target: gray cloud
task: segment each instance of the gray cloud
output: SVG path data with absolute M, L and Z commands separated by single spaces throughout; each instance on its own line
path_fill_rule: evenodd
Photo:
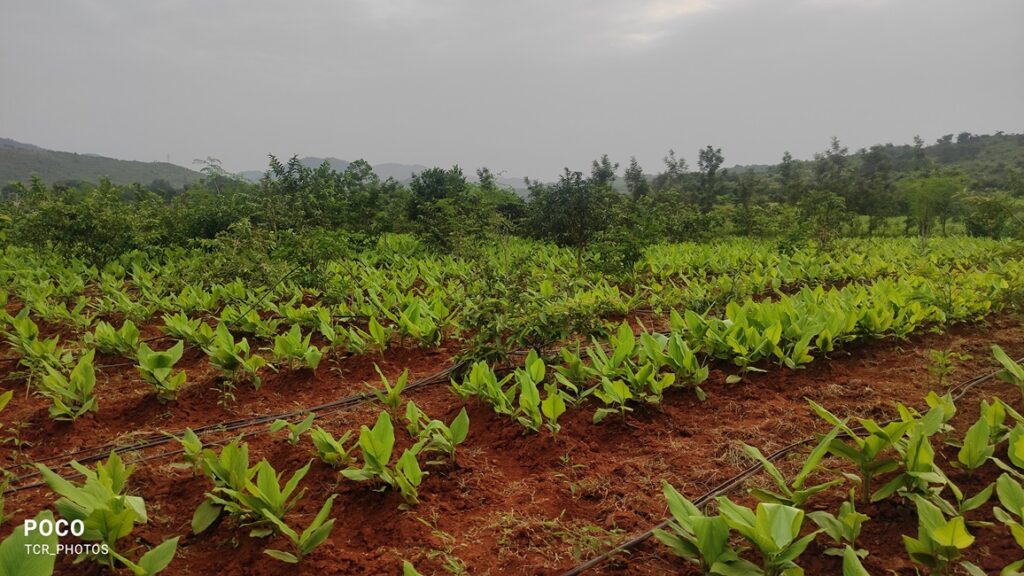
M 959 132 L 1024 131 L 1024 36 L 1019 32 L 1024 6 L 1019 0 L 663 0 L 531 0 L 499 2 L 463 0 L 233 1 L 0 0 L 0 135 L 55 148 L 143 160 L 170 160 L 186 165 L 196 157 L 216 156 L 231 170 L 264 168 L 266 153 L 330 156 L 439 165 L 486 166 L 513 174 L 551 178 L 564 166 L 582 169 L 603 152 L 624 163 L 632 153 L 652 172 L 669 147 L 693 161 L 697 147 L 710 143 L 723 147 L 728 164 L 773 162 L 787 149 L 806 158 L 836 135 L 851 147 Z

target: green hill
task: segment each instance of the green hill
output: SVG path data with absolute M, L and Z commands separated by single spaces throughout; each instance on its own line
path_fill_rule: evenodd
M 201 173 L 179 166 L 164 162 L 145 162 L 121 160 L 94 155 L 80 154 L 47 150 L 0 137 L 0 186 L 15 181 L 27 182 L 35 174 L 48 184 L 73 181 L 96 182 L 105 177 L 118 184 L 142 183 L 149 184 L 158 180 L 163 180 L 177 189 L 202 177 Z
M 1000 132 L 990 135 L 977 135 L 964 132 L 958 135 L 948 134 L 931 144 L 924 144 L 921 150 L 933 169 L 954 170 L 961 172 L 983 188 L 1003 188 L 1024 173 L 1024 133 L 1018 134 Z M 914 147 L 908 144 L 889 144 L 879 145 L 891 163 L 894 173 L 898 175 L 910 172 L 917 166 Z M 749 173 L 764 174 L 771 173 L 779 169 L 777 165 L 738 165 L 728 169 L 735 174 Z M 862 150 L 851 151 L 850 158 L 854 166 L 861 162 L 866 152 Z M 807 160 L 799 161 L 812 166 L 815 160 Z

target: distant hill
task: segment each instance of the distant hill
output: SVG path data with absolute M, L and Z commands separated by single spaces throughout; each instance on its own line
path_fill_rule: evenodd
M 998 187 L 1014 172 L 1024 171 L 1024 134 L 1017 134 L 1000 132 L 990 135 L 976 135 L 965 132 L 957 135 L 949 134 L 923 147 L 925 155 L 935 167 L 960 170 L 976 181 Z M 913 146 L 908 144 L 889 144 L 881 145 L 892 165 L 894 172 L 898 174 L 910 170 L 913 164 Z M 777 165 L 762 165 L 739 165 L 728 168 L 733 174 L 750 173 L 763 174 L 775 170 Z M 865 153 L 863 149 L 850 152 L 851 160 L 855 165 Z M 814 160 L 801 161 L 812 165 Z
M 0 148 L 7 148 L 30 149 L 40 149 L 36 146 L 31 144 L 22 143 L 11 139 L 5 138 L 0 138 Z
M 177 188 L 202 178 L 200 173 L 177 165 L 164 162 L 145 162 L 121 160 L 94 155 L 54 151 L 0 137 L 0 186 L 16 181 L 27 182 L 33 175 L 37 175 L 47 184 L 69 181 L 97 182 L 105 176 L 117 184 L 143 183 L 149 184 L 157 180 L 163 180 Z

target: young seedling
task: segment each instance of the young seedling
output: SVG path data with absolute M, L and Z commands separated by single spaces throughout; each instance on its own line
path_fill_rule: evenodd
M 602 422 L 609 414 L 618 413 L 624 423 L 627 412 L 631 412 L 632 408 L 627 405 L 628 401 L 634 397 L 628 386 L 621 380 L 615 380 L 613 381 L 603 377 L 600 389 L 595 391 L 594 395 L 603 402 L 605 407 L 597 409 L 593 417 L 594 424 Z
M 391 383 L 378 366 L 375 364 L 375 369 L 380 377 L 381 383 L 383 388 L 370 387 L 374 395 L 385 407 L 389 414 L 396 418 L 402 403 L 401 395 L 407 386 L 409 378 L 409 372 L 406 368 L 392 386 Z
M 30 385 L 34 384 L 38 376 L 46 374 L 51 367 L 61 369 L 72 361 L 71 353 L 59 349 L 59 336 L 54 336 L 47 339 L 40 339 L 38 327 L 29 316 L 30 309 L 25 307 L 17 315 L 11 316 L 4 310 L 0 309 L 0 313 L 7 314 L 7 321 L 12 329 L 3 332 L 12 349 L 20 356 L 19 365 L 25 367 L 28 371 L 27 378 Z
M 298 563 L 326 540 L 332 531 L 335 519 L 328 519 L 336 494 L 329 497 L 308 527 L 300 534 L 287 525 L 282 519 L 270 514 L 266 514 L 267 518 L 275 524 L 278 532 L 282 534 L 292 543 L 293 553 L 274 549 L 265 549 L 264 553 L 278 560 L 292 564 Z
M 372 429 L 364 425 L 361 428 L 358 444 L 363 460 L 362 468 L 349 467 L 341 471 L 345 477 L 355 481 L 379 481 L 392 488 L 399 490 L 405 503 L 401 507 L 406 508 L 418 503 L 418 488 L 425 474 L 420 468 L 416 457 L 419 447 L 415 446 L 411 449 L 405 449 L 393 468 L 390 463 L 395 441 L 394 430 L 389 415 L 383 411 L 378 417 L 377 421 Z
M 489 404 L 496 413 L 510 416 L 514 414 L 515 410 L 513 403 L 517 390 L 517 386 L 510 386 L 506 388 L 506 384 L 513 378 L 513 374 L 509 374 L 499 380 L 496 374 L 486 362 L 481 361 L 473 364 L 470 371 L 461 384 L 452 379 L 451 384 L 452 390 L 464 400 L 472 396 L 479 396 Z
M 787 482 L 784 475 L 778 470 L 772 462 L 765 458 L 757 448 L 744 444 L 744 450 L 753 458 L 762 465 L 775 482 L 778 492 L 757 488 L 750 490 L 751 495 L 763 502 L 769 502 L 783 504 L 800 508 L 804 507 L 810 497 L 843 482 L 842 478 L 838 478 L 831 481 L 805 488 L 805 483 L 808 477 L 819 465 L 821 461 L 828 452 L 831 444 L 840 431 L 839 427 L 835 427 L 822 438 L 809 455 L 800 471 L 791 483 Z
M 287 333 L 275 336 L 273 352 L 275 361 L 283 364 L 292 369 L 305 368 L 315 371 L 320 363 L 323 353 L 319 348 L 310 344 L 312 333 L 302 336 L 300 325 L 295 324 Z
M 939 574 L 949 574 L 953 565 L 958 564 L 972 575 L 985 575 L 984 571 L 969 562 L 962 560 L 962 552 L 974 543 L 974 537 L 968 532 L 965 519 L 961 516 L 946 518 L 940 509 L 923 497 L 912 496 L 917 506 L 918 520 L 918 534 L 917 539 L 903 534 L 903 541 L 911 560 L 928 568 Z
M 990 432 L 991 428 L 988 420 L 983 416 L 969 428 L 964 438 L 957 456 L 958 461 L 971 475 L 994 455 L 995 447 L 991 442 Z
M 382 355 L 387 348 L 390 340 L 390 331 L 386 329 L 379 323 L 375 317 L 371 316 L 368 325 L 369 335 L 372 341 L 373 348 Z
M 526 359 L 524 368 L 516 369 L 515 377 L 519 390 L 519 407 L 517 419 L 521 425 L 533 432 L 537 432 L 543 423 L 543 415 L 541 411 L 541 400 L 538 385 L 543 382 L 546 371 L 545 363 L 540 359 L 535 350 L 531 350 Z
M 457 446 L 466 440 L 469 429 L 469 417 L 464 407 L 448 426 L 439 420 L 432 420 L 415 405 L 413 401 L 409 401 L 406 406 L 405 415 L 409 432 L 414 437 L 427 453 L 439 453 L 447 456 L 449 463 L 454 463 Z M 432 461 L 427 464 L 438 464 L 443 462 Z
M 829 453 L 848 460 L 857 467 L 859 475 L 848 477 L 858 483 L 861 496 L 861 504 L 866 505 L 870 502 L 873 481 L 876 476 L 897 470 L 899 466 L 898 460 L 882 455 L 904 436 L 914 422 L 908 421 L 897 421 L 881 426 L 873 421 L 865 419 L 859 421 L 866 431 L 862 437 L 848 427 L 845 420 L 840 419 L 823 407 L 812 401 L 808 400 L 815 412 L 822 418 L 845 433 L 850 443 L 838 438 L 834 439 L 829 446 Z
M 936 388 L 941 389 L 945 386 L 947 377 L 955 371 L 957 361 L 963 361 L 971 359 L 970 355 L 947 350 L 930 350 L 929 355 L 930 363 L 928 367 L 928 371 L 936 380 Z
M 94 334 L 87 338 L 88 342 L 92 344 L 100 351 L 106 353 L 115 353 L 127 356 L 134 356 L 139 347 L 140 341 L 140 332 L 134 323 L 130 320 L 125 320 L 120 329 L 115 329 L 109 323 L 102 321 L 97 324 Z
M 179 341 L 174 346 L 164 352 L 155 352 L 145 343 L 140 343 L 137 354 L 138 369 L 143 380 L 152 385 L 157 394 L 158 400 L 162 403 L 175 400 L 186 379 L 186 375 L 184 371 L 173 372 L 173 367 L 180 359 L 184 350 L 184 341 Z
M 566 403 L 561 392 L 558 388 L 556 384 L 548 383 L 545 386 L 546 397 L 541 404 L 541 411 L 545 420 L 545 425 L 554 436 L 560 431 L 560 426 L 558 422 L 559 417 L 566 411 Z
M 229 381 L 234 382 L 247 378 L 257 390 L 262 382 L 257 372 L 266 364 L 266 360 L 259 355 L 250 355 L 250 348 L 247 340 L 243 338 L 236 343 L 226 324 L 220 323 L 216 329 L 214 339 L 205 350 L 212 364 L 220 368 Z
M 306 490 L 296 491 L 299 483 L 309 470 L 311 462 L 298 469 L 282 487 L 283 474 L 277 472 L 267 460 L 262 460 L 254 467 L 248 468 L 245 461 L 239 458 L 229 463 L 235 470 L 225 470 L 230 476 L 226 478 L 215 480 L 213 490 L 206 493 L 206 498 L 193 515 L 193 531 L 198 534 L 208 527 L 224 512 L 238 519 L 241 525 L 251 528 L 249 535 L 256 538 L 266 537 L 278 531 L 278 522 L 298 503 Z M 223 451 L 221 457 L 208 452 L 206 461 L 217 467 L 222 461 L 225 455 Z M 242 454 L 234 454 L 247 457 L 247 450 Z M 237 444 L 233 449 L 237 451 Z
M 730 527 L 722 516 L 707 516 L 669 484 L 664 481 L 663 491 L 672 519 L 667 530 L 656 529 L 653 534 L 658 540 L 667 546 L 678 556 L 685 559 L 698 566 L 702 574 L 711 574 L 715 568 L 722 568 L 735 563 L 739 560 L 738 552 L 729 546 Z
M 50 416 L 56 420 L 73 421 L 87 413 L 98 411 L 98 404 L 94 391 L 96 380 L 93 362 L 95 351 L 90 350 L 81 356 L 74 368 L 68 376 L 50 366 L 46 366 L 47 372 L 40 384 L 40 393 L 50 399 L 53 404 L 49 410 Z
M 248 445 L 236 438 L 222 448 L 219 453 L 207 448 L 202 451 L 201 467 L 213 484 L 213 491 L 208 494 L 192 516 L 192 529 L 195 534 L 203 532 L 220 517 L 226 507 L 215 499 L 215 491 L 226 489 L 237 492 L 245 490 L 248 483 L 256 474 L 256 467 L 249 467 Z
M 182 457 L 192 471 L 193 476 L 196 475 L 202 463 L 203 443 L 191 428 L 186 428 L 181 438 L 170 435 L 181 445 L 183 452 Z
M 286 420 L 280 419 L 275 420 L 271 425 L 269 429 L 271 433 L 276 433 L 287 428 L 287 442 L 292 445 L 297 445 L 301 438 L 302 434 L 309 431 L 315 418 L 315 413 L 309 413 L 303 420 L 297 423 L 292 423 Z
M 820 531 L 819 529 L 799 538 L 805 514 L 801 509 L 781 504 L 760 502 L 754 511 L 734 503 L 725 497 L 718 497 L 718 502 L 721 515 L 729 526 L 752 544 L 761 555 L 761 566 L 744 566 L 746 571 L 731 572 L 738 574 L 764 574 L 770 576 L 780 576 L 788 574 L 798 574 L 803 572 L 795 562 Z M 745 561 L 740 561 L 736 564 L 751 564 Z
M 1024 405 L 1024 368 L 1008 356 L 999 345 L 992 345 L 992 351 L 993 355 L 1003 368 L 997 375 L 1000 379 L 1017 387 L 1020 392 L 1022 405 Z
M 163 315 L 164 325 L 161 330 L 168 335 L 193 345 L 205 348 L 211 344 L 215 336 L 214 330 L 200 319 L 190 319 L 184 312 L 172 315 Z
M 315 453 L 325 464 L 334 468 L 347 467 L 351 464 L 352 459 L 349 453 L 350 449 L 345 447 L 351 435 L 351 431 L 346 431 L 340 438 L 335 439 L 331 433 L 319 426 L 309 431 L 311 441 L 314 445 Z
M 834 515 L 826 511 L 817 511 L 808 513 L 807 517 L 811 520 L 840 547 L 825 548 L 825 554 L 831 555 L 844 556 L 848 550 L 853 550 L 855 555 L 860 558 L 867 557 L 868 551 L 855 548 L 857 539 L 860 534 L 863 523 L 871 518 L 866 515 L 855 510 L 854 497 L 855 492 L 851 490 L 849 499 L 843 502 L 840 506 L 838 514 Z
M 894 447 L 901 456 L 903 471 L 872 495 L 871 499 L 876 502 L 883 500 L 895 493 L 905 496 L 918 495 L 930 498 L 938 495 L 942 488 L 948 485 L 949 481 L 941 469 L 935 462 L 935 454 L 930 437 L 941 427 L 941 411 L 933 409 L 921 419 L 914 421 L 910 428 L 905 442 L 896 443 Z
M 84 542 L 94 542 L 106 544 L 106 550 L 90 548 L 79 556 L 77 561 L 91 559 L 111 569 L 118 565 L 130 569 L 134 574 L 154 575 L 167 567 L 174 555 L 178 541 L 177 537 L 168 540 L 144 553 L 136 563 L 124 556 L 128 551 L 118 552 L 117 541 L 130 535 L 135 524 L 143 524 L 148 522 L 145 503 L 141 497 L 124 495 L 126 483 L 135 466 L 125 467 L 119 456 L 114 451 L 106 462 L 98 462 L 93 470 L 74 461 L 71 466 L 86 479 L 82 485 L 76 486 L 55 473 L 43 464 L 36 465 L 49 487 L 61 497 L 55 504 L 60 517 L 69 522 L 82 521 L 86 529 L 80 537 Z

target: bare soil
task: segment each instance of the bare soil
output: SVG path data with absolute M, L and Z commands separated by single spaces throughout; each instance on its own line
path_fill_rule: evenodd
M 327 496 L 338 493 L 333 514 L 337 521 L 331 537 L 299 566 L 287 566 L 262 554 L 263 548 L 286 548 L 285 540 L 255 540 L 226 521 L 200 535 L 190 535 L 190 518 L 210 486 L 166 457 L 141 463 L 129 481 L 130 491 L 146 499 L 151 521 L 133 532 L 141 544 L 154 545 L 174 535 L 182 536 L 176 557 L 166 575 L 401 574 L 401 560 L 411 560 L 423 574 L 558 574 L 661 521 L 667 514 L 660 486 L 666 480 L 693 499 L 749 465 L 739 445 L 743 441 L 768 452 L 826 429 L 805 402 L 808 397 L 837 413 L 881 419 L 894 415 L 893 401 L 918 405 L 935 383 L 928 371 L 930 349 L 945 349 L 972 354 L 948 380 L 955 382 L 996 369 L 988 348 L 996 342 L 1016 358 L 1024 355 L 1024 333 L 1019 318 L 1001 314 L 981 323 L 952 327 L 945 333 L 925 333 L 904 341 L 889 340 L 856 344 L 797 371 L 777 367 L 764 374 L 749 374 L 740 384 L 726 385 L 729 366 L 716 365 L 705 387 L 709 398 L 702 403 L 686 390 L 672 390 L 661 407 L 639 408 L 624 422 L 611 417 L 599 425 L 592 424 L 593 404 L 570 410 L 562 417 L 560 434 L 528 434 L 478 401 L 467 404 L 471 425 L 468 441 L 459 448 L 456 466 L 433 466 L 420 489 L 421 504 L 409 511 L 399 510 L 400 496 L 347 480 L 317 460 L 303 482 L 307 493 L 288 521 L 304 529 Z M 48 458 L 55 464 L 77 449 L 253 415 L 275 413 L 316 405 L 367 389 L 364 382 L 376 383 L 375 362 L 392 378 L 408 367 L 414 379 L 448 368 L 455 343 L 438 350 L 403 349 L 324 363 L 318 371 L 267 373 L 259 391 L 240 385 L 229 411 L 218 405 L 217 374 L 195 350 L 182 359 L 192 385 L 176 403 L 159 405 L 130 365 L 104 370 L 99 387 L 100 412 L 71 424 L 51 422 L 42 399 L 25 396 L 23 382 L 5 381 L 0 387 L 18 391 L 4 414 L 5 422 L 25 422 L 22 439 L 32 444 L 21 453 L 6 445 L 0 454 L 17 475 L 28 471 L 18 466 Z M 871 573 L 914 574 L 898 535 L 917 533 L 912 509 L 885 502 L 863 511 L 874 518 L 865 524 L 861 545 L 872 552 L 865 563 Z M 653 539 L 631 552 L 593 570 L 593 574 L 687 574 L 685 565 Z M 274 434 L 248 436 L 252 459 L 265 458 L 288 476 L 312 458 L 308 437 L 293 447 Z M 1020 556 L 1008 532 L 999 526 L 975 532 L 978 540 L 967 556 L 991 573 Z M 432 417 L 450 421 L 464 404 L 442 384 L 411 391 L 408 396 Z M 325 414 L 316 421 L 336 435 L 374 421 L 381 407 L 372 402 Z M 9 494 L 6 507 L 15 517 L 0 529 L 1 534 L 55 500 L 46 487 Z M 990 381 L 963 397 L 958 418 L 976 419 L 978 398 L 992 394 L 1018 403 L 1017 391 Z M 821 553 L 828 544 L 823 536 L 800 560 L 810 576 L 840 574 L 837 561 Z M 999 474 L 988 466 L 970 478 L 944 467 L 971 494 Z M 59 562 L 59 574 L 100 574 L 99 567 Z M 833 510 L 846 492 L 840 488 L 815 500 L 813 506 Z M 151 456 L 173 445 L 125 457 Z M 123 362 L 107 356 L 99 364 Z M 398 449 L 411 443 L 404 434 Z M 955 459 L 955 452 L 943 451 L 943 457 Z

